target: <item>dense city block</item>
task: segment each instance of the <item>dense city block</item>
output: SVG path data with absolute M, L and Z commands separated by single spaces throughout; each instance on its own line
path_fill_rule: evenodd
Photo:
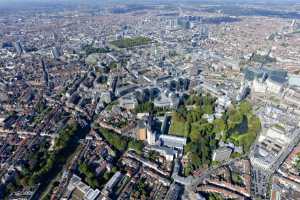
M 0 200 L 169 200 L 221 200 L 225 199 L 258 200 L 300 200 L 300 4 L 296 2 L 231 1 L 169 0 L 158 1 L 58 0 L 0 1 Z

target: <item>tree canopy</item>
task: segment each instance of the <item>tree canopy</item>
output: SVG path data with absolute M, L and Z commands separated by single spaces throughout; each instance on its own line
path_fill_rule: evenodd
M 130 48 L 136 46 L 145 45 L 150 43 L 151 41 L 151 39 L 144 37 L 139 36 L 141 37 L 127 38 L 126 38 L 118 40 L 112 41 L 111 44 L 119 48 Z

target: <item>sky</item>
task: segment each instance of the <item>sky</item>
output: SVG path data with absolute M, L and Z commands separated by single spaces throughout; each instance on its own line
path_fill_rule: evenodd
M 11 3 L 9 4 L 16 3 L 41 2 L 53 3 L 64 2 L 72 3 L 76 2 L 85 1 L 90 1 L 92 0 L 4 0 L 0 0 L 0 3 Z M 247 2 L 299 2 L 299 0 L 247 0 Z M 92 1 L 105 2 L 127 2 L 128 0 L 93 0 Z M 228 2 L 226 1 L 237 2 L 245 2 L 245 0 L 216 0 L 223 2 L 221 1 Z M 165 0 L 164 1 L 175 2 L 179 2 L 190 1 L 188 0 Z M 130 0 L 128 1 L 133 2 L 142 2 L 146 0 Z M 151 0 L 151 1 L 155 2 L 159 2 L 162 0 Z M 204 0 L 191 0 L 194 1 L 198 1 L 200 2 Z M 148 1 L 150 0 L 147 0 Z
M 49 4 L 53 5 L 58 4 L 77 4 L 81 2 L 87 3 L 85 2 L 110 3 L 124 3 L 128 2 L 130 3 L 134 3 L 139 2 L 137 3 L 150 2 L 158 3 L 161 2 L 173 2 L 178 3 L 182 2 L 183 3 L 188 1 L 199 2 L 225 2 L 242 3 L 247 1 L 248 2 L 260 2 L 281 3 L 300 3 L 300 0 L 0 0 L 0 5 L 4 5 L 10 7 L 15 7 L 13 6 L 19 7 L 22 5 L 30 6 L 31 5 L 45 5 Z

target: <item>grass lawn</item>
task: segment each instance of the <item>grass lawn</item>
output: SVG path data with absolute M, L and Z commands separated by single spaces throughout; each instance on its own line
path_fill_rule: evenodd
M 171 135 L 183 136 L 187 136 L 187 134 L 185 128 L 185 122 L 178 121 L 172 120 L 169 133 Z

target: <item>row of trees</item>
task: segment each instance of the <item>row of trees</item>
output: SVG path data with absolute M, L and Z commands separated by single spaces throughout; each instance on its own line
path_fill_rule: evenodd
M 149 101 L 148 101 L 141 103 L 137 105 L 134 111 L 136 112 L 134 113 L 149 113 L 154 114 L 159 116 L 163 116 L 166 112 L 171 110 L 171 108 L 155 107 L 153 102 Z
M 140 141 L 127 137 L 123 136 L 112 131 L 107 129 L 101 128 L 100 127 L 100 132 L 101 134 L 108 143 L 112 145 L 115 149 L 121 152 L 126 150 L 127 149 L 132 149 L 136 151 L 138 153 L 142 153 L 142 150 L 144 146 L 144 144 Z
M 205 95 L 203 95 L 193 94 L 189 96 L 188 97 L 185 102 L 185 105 L 191 105 L 202 106 L 213 105 L 216 99 L 210 95 L 209 94 Z
M 127 140 L 125 138 L 118 134 L 110 130 L 102 128 L 100 128 L 100 132 L 101 134 L 107 142 L 113 146 L 113 147 L 119 151 L 125 151 L 127 147 Z
M 49 180 L 50 181 L 49 177 L 54 175 L 52 173 L 60 166 L 64 164 L 66 161 L 66 157 L 69 153 L 69 150 L 70 146 L 74 145 L 74 137 L 78 129 L 78 124 L 75 122 L 70 122 L 64 129 L 60 131 L 59 136 L 59 137 L 55 139 L 55 143 L 52 152 L 48 152 L 47 158 L 45 164 L 41 166 L 41 168 L 33 173 L 29 180 L 30 185 L 39 183 L 40 182 L 45 182 L 45 180 Z
M 79 125 L 74 121 L 72 121 L 67 124 L 65 128 L 60 131 L 58 138 L 56 138 L 53 148 L 53 151 L 49 151 L 49 147 L 50 145 L 48 141 L 44 140 L 34 146 L 24 159 L 28 161 L 22 165 L 22 171 L 17 173 L 15 180 L 6 188 L 4 192 L 8 194 L 17 189 L 35 185 L 39 183 L 42 183 L 40 187 L 43 188 L 48 185 L 52 178 L 56 176 L 59 172 L 66 161 L 66 159 L 73 151 L 76 147 L 76 134 L 78 131 Z
M 142 103 L 137 105 L 136 109 L 135 107 L 135 112 L 138 113 L 152 112 L 154 110 L 154 106 L 153 102 L 147 101 L 149 102 Z
M 87 56 L 94 53 L 107 53 L 111 51 L 108 47 L 104 48 L 98 48 L 93 46 L 93 44 L 89 45 L 87 45 L 83 47 L 83 49 L 85 52 L 86 56 Z

